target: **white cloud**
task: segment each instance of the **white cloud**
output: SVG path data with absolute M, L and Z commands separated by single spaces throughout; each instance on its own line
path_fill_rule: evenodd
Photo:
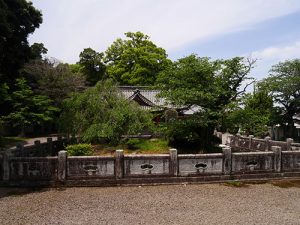
M 41 9 L 44 15 L 44 22 L 31 38 L 31 42 L 44 42 L 49 51 L 49 55 L 54 56 L 68 62 L 75 62 L 78 58 L 79 52 L 86 47 L 91 47 L 99 51 L 103 51 L 118 37 L 123 37 L 123 33 L 130 31 L 141 31 L 149 35 L 154 42 L 168 51 L 178 49 L 184 45 L 196 40 L 202 40 L 226 33 L 250 28 L 255 24 L 265 20 L 285 15 L 291 13 L 300 9 L 300 5 L 298 0 L 225 0 L 212 0 L 208 1 L 190 0 L 114 0 L 107 1 L 103 0 L 60 0 L 42 1 L 34 0 L 33 2 L 36 7 Z
M 263 49 L 262 50 L 253 52 L 252 55 L 256 58 L 266 60 L 283 60 L 295 58 L 300 57 L 300 41 L 296 42 L 291 45 L 280 47 L 278 47 L 274 46 Z
M 274 65 L 282 61 L 289 60 L 297 58 L 300 58 L 300 40 L 291 44 L 283 46 L 271 46 L 264 49 L 259 50 L 255 51 L 250 54 L 252 58 L 256 58 L 257 59 L 256 68 L 252 71 L 252 75 L 258 79 L 261 79 L 267 76 L 269 70 L 271 69 L 272 65 Z

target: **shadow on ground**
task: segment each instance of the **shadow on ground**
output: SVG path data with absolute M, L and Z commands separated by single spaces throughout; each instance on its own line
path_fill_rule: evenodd
M 58 191 L 63 191 L 67 189 L 63 187 L 57 188 L 44 188 L 39 187 L 27 188 L 17 188 L 1 187 L 0 190 L 0 198 L 2 198 L 12 196 L 21 196 L 34 193 L 40 193 L 49 191 L 54 189 Z

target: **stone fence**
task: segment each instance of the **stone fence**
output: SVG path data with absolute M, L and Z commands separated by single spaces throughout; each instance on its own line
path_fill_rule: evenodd
M 4 151 L 11 156 L 20 157 L 38 157 L 53 156 L 57 156 L 58 152 L 63 149 L 64 149 L 67 144 L 77 143 L 77 138 L 75 137 L 66 137 L 58 136 L 56 137 L 48 137 L 46 142 L 42 142 L 39 140 L 34 141 L 34 144 L 26 145 L 22 144 L 18 144 L 13 148 Z
M 43 185 L 50 186 L 112 186 L 117 185 L 146 184 L 194 182 L 213 182 L 237 179 L 263 179 L 289 177 L 300 177 L 300 151 L 288 151 L 280 146 L 272 146 L 270 151 L 250 152 L 233 152 L 229 145 L 222 148 L 222 153 L 206 154 L 177 154 L 177 149 L 170 149 L 169 154 L 143 155 L 124 155 L 123 150 L 116 150 L 115 156 L 84 156 L 78 157 L 72 156 L 68 156 L 66 151 L 59 151 L 58 156 L 40 157 L 17 157 L 6 154 L 0 155 L 0 171 L 1 185 L 12 186 L 39 186 Z
M 277 141 L 271 140 L 270 136 L 265 138 L 266 139 L 260 139 L 256 138 L 255 139 L 253 135 L 247 136 L 249 137 L 238 135 L 227 135 L 226 143 L 225 144 L 231 147 L 234 152 L 241 152 L 245 151 L 252 152 L 267 151 L 271 151 L 273 146 L 276 146 L 281 147 L 282 152 L 283 151 L 299 151 L 300 149 L 300 143 L 294 143 L 293 139 L 288 137 L 286 141 Z M 220 132 L 216 132 L 216 136 L 222 139 L 223 135 L 225 135 Z

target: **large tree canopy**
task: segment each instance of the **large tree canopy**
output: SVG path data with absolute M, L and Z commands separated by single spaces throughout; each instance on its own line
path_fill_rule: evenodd
M 269 76 L 258 84 L 260 89 L 268 91 L 272 96 L 275 102 L 281 107 L 283 119 L 283 123 L 287 123 L 290 128 L 292 128 L 294 123 L 293 116 L 300 113 L 300 59 L 297 59 L 289 61 L 281 62 L 273 66 L 269 73 Z M 288 136 L 292 136 L 291 129 L 285 134 Z
M 72 70 L 68 64 L 62 64 L 54 65 L 54 63 L 47 59 L 35 59 L 37 60 L 32 60 L 28 63 L 26 63 L 22 71 L 24 76 L 30 81 L 31 86 L 36 93 L 41 94 L 47 96 L 54 101 L 54 105 L 60 106 L 63 100 L 68 97 L 70 93 L 82 90 L 85 88 L 85 78 L 82 73 L 78 72 L 72 72 Z
M 243 93 L 246 89 L 240 90 L 241 84 L 249 78 L 247 76 L 251 69 L 254 62 L 249 60 L 247 63 L 243 63 L 243 58 L 235 58 L 227 60 L 222 60 L 212 61 L 208 58 L 201 58 L 191 54 L 190 56 L 180 59 L 167 69 L 161 72 L 158 80 L 159 86 L 162 91 L 162 95 L 166 97 L 172 103 L 179 105 L 196 105 L 201 107 L 204 109 L 216 111 L 221 109 L 236 98 L 239 94 Z
M 103 80 L 105 77 L 106 67 L 103 61 L 103 53 L 99 53 L 94 50 L 90 48 L 85 48 L 80 54 L 80 59 L 78 63 L 81 67 L 80 70 L 86 77 L 86 79 L 91 86 L 95 85 L 98 81 Z
M 171 104 L 186 106 L 197 106 L 200 110 L 186 120 L 178 121 L 180 125 L 179 129 L 173 130 L 186 130 L 185 135 L 179 134 L 181 138 L 191 139 L 191 137 L 195 137 L 201 139 L 203 145 L 209 145 L 213 131 L 225 109 L 227 105 L 236 99 L 245 89 L 240 89 L 242 82 L 248 79 L 248 75 L 252 67 L 253 61 L 249 60 L 245 63 L 242 58 L 235 58 L 227 60 L 222 60 L 212 61 L 208 58 L 201 58 L 193 55 L 180 59 L 167 69 L 161 72 L 158 79 L 159 86 L 162 91 L 161 95 L 167 98 Z
M 35 29 L 39 27 L 42 22 L 42 16 L 41 12 L 34 8 L 30 1 L 22 0 L 0 0 L 0 81 L 12 83 L 18 73 L 18 71 L 22 66 L 31 56 L 31 50 L 27 40 L 28 35 L 34 32 Z
M 108 76 L 112 78 L 116 81 L 123 85 L 153 85 L 159 72 L 163 70 L 171 61 L 167 59 L 167 55 L 165 50 L 161 48 L 156 46 L 153 42 L 149 40 L 149 36 L 146 35 L 140 32 L 133 33 L 129 32 L 125 33 L 126 39 L 118 39 L 106 50 L 105 55 L 105 60 L 108 66 L 107 70 Z
M 2 119 L 10 124 L 14 127 L 20 128 L 20 133 L 23 137 L 25 128 L 29 126 L 36 125 L 40 125 L 45 122 L 50 121 L 54 118 L 54 114 L 58 111 L 58 108 L 52 106 L 52 101 L 46 96 L 40 95 L 36 95 L 28 85 L 24 77 L 16 80 L 15 88 L 16 90 L 11 94 L 11 98 L 9 100 L 11 103 L 13 110 L 11 113 L 6 116 L 2 117 Z
M 264 137 L 268 135 L 268 127 L 275 122 L 276 116 L 276 108 L 274 108 L 272 98 L 268 93 L 260 91 L 252 94 L 249 93 L 244 95 L 239 102 L 234 102 L 225 112 L 222 118 L 222 122 L 223 130 L 227 130 L 231 133 L 237 133 L 239 128 L 240 133 L 247 135 L 253 135 L 259 137 Z

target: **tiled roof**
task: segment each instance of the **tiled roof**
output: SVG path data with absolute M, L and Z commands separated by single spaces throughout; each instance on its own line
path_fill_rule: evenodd
M 154 90 L 144 86 L 122 86 L 118 87 L 120 88 L 122 93 L 126 99 L 132 99 L 138 94 L 150 105 L 151 105 L 154 107 L 167 107 L 165 99 L 157 96 L 160 92 L 159 90 Z
M 151 89 L 150 87 L 146 86 L 121 86 L 119 87 L 121 91 L 121 92 L 126 99 L 134 100 L 139 102 L 140 101 L 144 102 L 142 103 L 144 104 L 140 104 L 140 107 L 147 110 L 159 109 L 168 108 L 174 108 L 181 109 L 182 113 L 186 115 L 191 115 L 201 110 L 201 107 L 194 105 L 188 108 L 189 107 L 183 107 L 185 106 L 180 107 L 168 104 L 168 102 L 164 98 L 157 96 L 160 92 L 159 90 Z

